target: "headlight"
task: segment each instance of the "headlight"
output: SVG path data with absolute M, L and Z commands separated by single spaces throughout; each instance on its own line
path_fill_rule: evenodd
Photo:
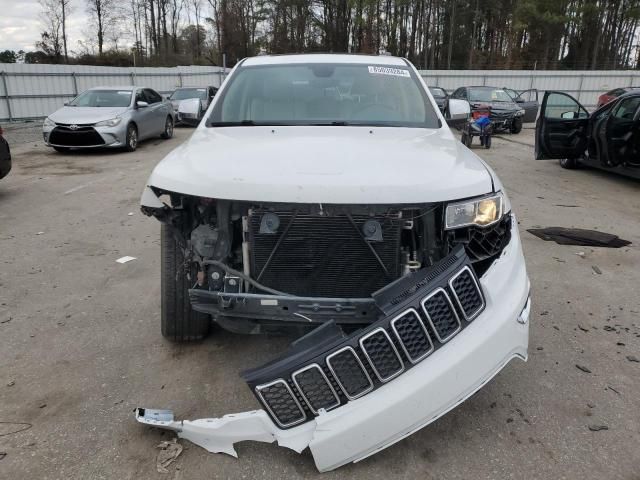
M 518 110 L 515 114 L 515 116 L 520 117 L 518 116 L 523 116 L 525 114 L 525 110 L 523 109 Z
M 500 192 L 494 195 L 470 200 L 463 202 L 448 204 L 446 208 L 445 221 L 445 229 L 453 229 L 473 225 L 481 226 L 482 227 L 492 225 L 501 219 L 504 211 L 504 201 L 502 193 Z
M 43 127 L 55 127 L 56 125 L 57 124 L 53 121 L 48 117 L 44 119 Z
M 94 125 L 97 127 L 101 127 L 105 126 L 108 127 L 112 127 L 118 125 L 121 121 L 122 120 L 119 116 L 115 118 L 99 122 Z

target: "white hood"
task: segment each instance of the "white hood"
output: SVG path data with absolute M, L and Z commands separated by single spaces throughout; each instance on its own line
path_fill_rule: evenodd
M 71 124 L 93 124 L 104 120 L 108 120 L 118 116 L 127 111 L 128 107 L 77 107 L 65 106 L 55 112 L 48 117 L 56 123 Z
M 148 185 L 174 192 L 197 196 L 238 200 L 271 202 L 345 204 L 414 203 L 451 200 L 485 194 L 492 191 L 492 178 L 482 161 L 459 142 L 447 128 L 435 130 L 404 128 L 319 126 L 301 127 L 241 127 L 207 128 L 201 125 L 188 141 L 173 151 L 158 164 L 149 178 Z

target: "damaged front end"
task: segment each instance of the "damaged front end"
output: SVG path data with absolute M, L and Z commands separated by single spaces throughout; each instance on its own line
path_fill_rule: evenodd
M 193 286 L 188 292 L 193 310 L 210 315 L 222 328 L 241 333 L 296 332 L 300 336 L 280 358 L 241 374 L 264 410 L 191 421 L 174 421 L 172 412 L 137 408 L 137 421 L 173 431 L 210 451 L 236 455 L 232 444 L 244 440 L 274 442 L 300 452 L 308 445 L 321 472 L 369 456 L 431 422 L 473 394 L 514 357 L 527 359 L 529 288 L 515 221 L 508 209 L 500 207 L 496 220 L 482 226 L 470 224 L 448 228 L 449 214 L 447 202 L 411 205 L 338 205 L 243 202 L 186 196 L 147 187 L 143 196 L 143 211 L 170 225 L 185 259 L 184 275 L 190 275 Z

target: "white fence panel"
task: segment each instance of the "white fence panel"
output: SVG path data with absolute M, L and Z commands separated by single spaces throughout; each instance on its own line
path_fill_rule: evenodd
M 163 94 L 168 94 L 179 86 L 201 86 L 208 85 L 219 86 L 224 78 L 221 67 L 193 66 L 184 66 L 168 68 L 141 67 L 137 68 L 71 65 L 16 64 L 0 64 L 0 121 L 40 118 L 47 116 L 79 93 L 89 88 L 98 86 L 141 85 L 150 87 Z M 429 86 L 441 86 L 450 92 L 461 86 L 482 85 L 512 88 L 518 90 L 537 89 L 542 93 L 547 90 L 559 90 L 571 94 L 588 108 L 593 109 L 600 94 L 616 87 L 640 86 L 640 71 L 532 71 L 510 70 L 498 71 L 430 70 L 420 72 Z
M 586 107 L 592 110 L 595 106 L 599 95 L 613 88 L 635 86 L 640 86 L 640 71 L 528 71 L 514 70 L 492 71 L 439 70 L 427 71 L 420 72 L 428 85 L 444 87 L 449 93 L 461 86 L 483 85 L 498 87 L 508 87 L 517 90 L 525 90 L 535 88 L 540 91 L 540 102 L 544 92 L 550 90 L 557 90 L 566 92 L 573 96 Z
M 220 86 L 224 76 L 221 67 L 187 66 L 165 68 L 142 67 L 138 68 L 68 65 L 18 64 L 0 64 L 0 121 L 42 118 L 50 114 L 78 94 L 90 88 L 98 86 L 125 86 L 136 85 L 150 87 L 162 94 L 169 94 L 178 86 Z

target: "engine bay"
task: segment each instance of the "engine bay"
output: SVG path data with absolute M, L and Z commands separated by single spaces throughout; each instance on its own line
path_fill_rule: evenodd
M 445 203 L 388 205 L 284 204 L 221 200 L 155 191 L 164 204 L 162 208 L 143 207 L 143 212 L 171 226 L 177 243 L 183 251 L 185 261 L 183 272 L 193 287 L 188 291 L 193 310 L 209 314 L 224 328 L 240 333 L 264 333 L 284 326 L 316 326 L 330 319 L 344 325 L 361 326 L 375 321 L 379 314 L 371 295 L 397 280 L 421 269 L 435 265 L 460 245 L 464 247 L 477 276 L 481 276 L 510 239 L 510 218 L 507 214 L 496 224 L 485 228 L 475 226 L 446 230 L 444 226 Z

